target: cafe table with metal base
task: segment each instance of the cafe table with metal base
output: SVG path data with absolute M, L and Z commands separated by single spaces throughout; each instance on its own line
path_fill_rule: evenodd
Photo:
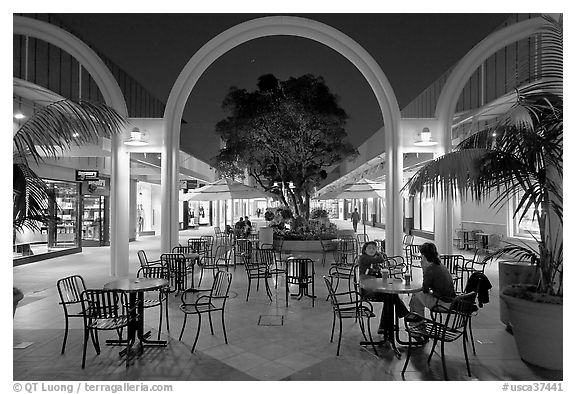
M 144 346 L 166 346 L 168 341 L 162 340 L 150 340 L 151 331 L 144 333 L 144 292 L 148 291 L 157 290 L 168 286 L 168 282 L 166 279 L 154 278 L 123 278 L 109 282 L 104 285 L 104 289 L 122 291 L 128 293 L 130 305 L 137 305 L 137 308 L 133 308 L 135 314 L 132 318 L 128 328 L 128 334 L 126 339 L 106 340 L 107 345 L 126 345 L 126 341 L 130 341 L 133 345 L 137 337 L 140 343 L 140 352 L 143 351 Z M 122 357 L 125 353 L 125 349 L 119 353 Z
M 408 283 L 402 279 L 377 278 L 372 276 L 367 276 L 361 275 L 360 280 L 360 284 L 361 294 L 372 302 L 383 302 L 383 315 L 384 331 L 382 340 L 373 342 L 365 341 L 359 343 L 363 346 L 370 345 L 385 346 L 387 343 L 392 348 L 397 358 L 400 359 L 401 355 L 396 345 L 398 343 L 405 346 L 409 343 L 399 339 L 399 326 L 395 311 L 395 297 L 400 294 L 409 294 L 421 291 L 422 289 L 421 283 L 412 282 Z

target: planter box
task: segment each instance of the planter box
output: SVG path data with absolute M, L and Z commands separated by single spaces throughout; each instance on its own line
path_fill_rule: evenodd
M 320 240 L 307 240 L 303 241 L 299 240 L 284 240 L 282 247 L 283 251 L 290 252 L 296 251 L 301 252 L 322 252 L 322 248 Z
M 507 306 L 514 336 L 520 356 L 524 361 L 537 366 L 553 370 L 563 370 L 563 305 L 538 303 L 501 294 L 500 297 Z
M 506 286 L 514 284 L 538 284 L 538 274 L 537 267 L 529 263 L 510 261 L 499 261 L 499 289 L 500 295 Z M 508 308 L 506 304 L 501 297 L 500 302 L 500 318 L 501 322 L 508 326 L 510 322 Z

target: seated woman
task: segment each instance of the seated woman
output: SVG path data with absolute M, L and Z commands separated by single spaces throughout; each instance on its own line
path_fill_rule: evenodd
M 448 307 L 450 305 L 439 300 L 443 297 L 452 298 L 456 296 L 454 288 L 452 276 L 449 271 L 441 262 L 436 246 L 432 243 L 426 242 L 419 247 L 422 258 L 423 279 L 422 292 L 414 293 L 410 302 L 410 311 L 416 313 L 421 316 L 424 316 L 425 308 L 429 309 L 438 304 Z M 424 323 L 416 321 L 412 325 L 416 327 Z
M 385 263 L 383 256 L 378 251 L 377 244 L 373 241 L 369 241 L 364 244 L 362 248 L 362 253 L 358 259 L 359 271 L 361 276 L 364 275 L 382 277 L 382 268 Z M 396 315 L 400 318 L 402 318 L 408 314 L 408 310 L 403 302 L 398 295 L 395 295 L 394 300 L 394 304 Z M 376 294 L 365 294 L 362 295 L 370 300 L 379 301 L 383 301 L 383 296 Z M 383 335 L 385 323 L 384 311 L 382 311 L 378 333 Z

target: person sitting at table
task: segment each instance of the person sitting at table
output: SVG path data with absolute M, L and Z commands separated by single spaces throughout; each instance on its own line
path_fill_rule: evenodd
M 450 299 L 456 296 L 454 288 L 452 276 L 447 268 L 442 264 L 435 244 L 427 242 L 419 246 L 422 259 L 421 264 L 423 272 L 422 292 L 414 293 L 410 301 L 410 311 L 424 317 L 425 308 L 429 309 L 439 304 L 447 307 L 451 304 L 440 300 L 444 298 Z M 416 329 L 424 324 L 423 322 L 418 320 L 410 323 Z
M 235 223 L 234 230 L 235 234 L 237 238 L 244 238 L 245 226 L 244 218 L 241 216 L 238 222 Z
M 362 253 L 358 259 L 359 271 L 361 276 L 371 276 L 382 277 L 382 268 L 385 263 L 383 256 L 378 251 L 377 243 L 373 241 L 365 242 L 362 248 Z M 408 309 L 398 295 L 395 295 L 394 300 L 394 304 L 396 315 L 400 318 L 402 318 L 408 314 Z M 383 295 L 372 294 L 365 294 L 367 293 L 361 295 L 369 300 L 378 301 L 383 301 Z M 381 315 L 378 333 L 383 335 L 385 325 L 384 310 L 383 310 Z
M 245 236 L 246 237 L 248 237 L 250 234 L 252 230 L 252 226 L 251 221 L 250 221 L 248 216 L 245 216 L 244 224 L 245 224 L 244 230 Z

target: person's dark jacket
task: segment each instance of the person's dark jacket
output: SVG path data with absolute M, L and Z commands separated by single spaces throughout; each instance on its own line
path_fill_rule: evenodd
M 486 275 L 481 272 L 474 272 L 469 278 L 466 285 L 465 290 L 466 293 L 470 292 L 477 291 L 478 306 L 482 308 L 484 304 L 489 302 L 489 291 L 492 287 L 492 286 Z

